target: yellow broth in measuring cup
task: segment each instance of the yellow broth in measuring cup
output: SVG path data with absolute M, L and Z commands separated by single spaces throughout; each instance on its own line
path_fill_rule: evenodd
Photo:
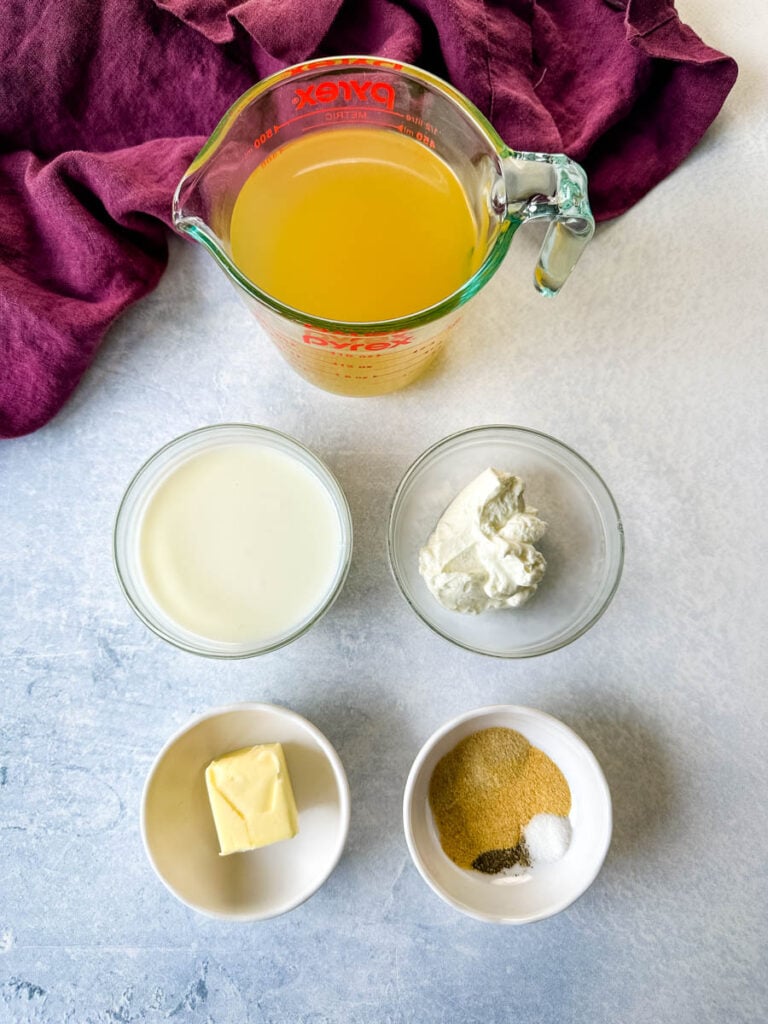
M 474 107 L 449 85 L 419 69 L 379 59 L 351 57 L 316 61 L 283 71 L 250 90 L 232 108 L 180 183 L 174 202 L 174 223 L 208 248 L 240 288 L 254 313 L 295 370 L 320 387 L 344 394 L 380 394 L 403 386 L 419 375 L 441 347 L 458 309 L 493 275 L 517 227 L 526 219 L 544 216 L 553 221 L 537 272 L 537 287 L 550 295 L 558 290 L 593 230 L 582 170 L 565 157 L 514 152 L 507 147 Z
M 408 136 L 372 128 L 340 128 L 311 134 L 286 144 L 267 165 L 262 164 L 248 178 L 238 196 L 232 213 L 230 233 L 233 261 L 252 281 L 287 305 L 315 316 L 334 320 L 374 322 L 399 318 L 436 304 L 459 288 L 478 268 L 484 255 L 470 205 L 456 175 L 433 151 Z

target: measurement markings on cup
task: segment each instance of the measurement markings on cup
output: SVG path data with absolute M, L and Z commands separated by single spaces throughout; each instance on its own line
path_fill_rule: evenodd
M 284 128 L 306 118 L 315 118 L 322 113 L 325 121 L 329 124 L 352 120 L 377 122 L 388 127 L 394 127 L 402 134 L 412 137 L 433 149 L 435 148 L 434 136 L 439 135 L 439 127 L 415 114 L 403 112 L 381 106 L 356 105 L 328 110 L 310 110 L 296 115 L 280 123 L 274 123 L 253 140 L 252 147 L 257 150 L 280 133 Z M 301 129 L 304 132 L 313 130 L 314 126 Z M 375 114 L 376 118 L 370 119 L 369 114 Z
M 343 114 L 346 120 L 369 120 L 363 115 L 373 113 L 378 115 L 395 119 L 404 117 L 396 111 L 387 111 L 379 107 L 372 107 L 356 106 L 330 111 L 314 111 L 298 114 L 280 123 L 275 123 L 263 131 L 258 137 L 253 140 L 252 148 L 257 150 L 267 142 L 277 136 L 281 130 L 298 121 L 308 118 L 318 118 L 322 112 L 326 121 L 336 121 L 338 114 Z M 392 121 L 382 120 L 378 122 L 388 127 L 397 127 Z M 313 130 L 310 128 L 302 130 Z

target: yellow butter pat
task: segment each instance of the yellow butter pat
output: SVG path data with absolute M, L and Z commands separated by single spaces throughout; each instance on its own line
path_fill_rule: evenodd
M 280 743 L 270 743 L 237 750 L 211 762 L 206 769 L 205 776 L 209 799 L 217 833 L 221 855 L 254 849 L 296 836 L 298 829 L 298 815 L 284 753 Z

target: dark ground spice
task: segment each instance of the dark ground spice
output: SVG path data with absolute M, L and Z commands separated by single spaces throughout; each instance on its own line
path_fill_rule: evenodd
M 481 872 L 489 874 L 495 874 L 503 870 L 517 866 L 530 867 L 530 862 L 525 845 L 521 843 L 514 847 L 500 850 L 490 850 L 479 855 L 472 863 L 472 868 Z

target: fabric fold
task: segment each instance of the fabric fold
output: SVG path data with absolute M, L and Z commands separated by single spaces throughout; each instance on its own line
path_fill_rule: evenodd
M 342 0 L 312 0 L 311 4 L 304 5 L 302 17 L 295 17 L 295 5 L 279 0 L 244 0 L 235 4 L 222 0 L 152 0 L 158 8 L 170 13 L 217 45 L 234 42 L 238 26 L 270 56 L 276 61 L 288 65 L 306 60 L 318 49 L 328 32 L 342 5 Z

